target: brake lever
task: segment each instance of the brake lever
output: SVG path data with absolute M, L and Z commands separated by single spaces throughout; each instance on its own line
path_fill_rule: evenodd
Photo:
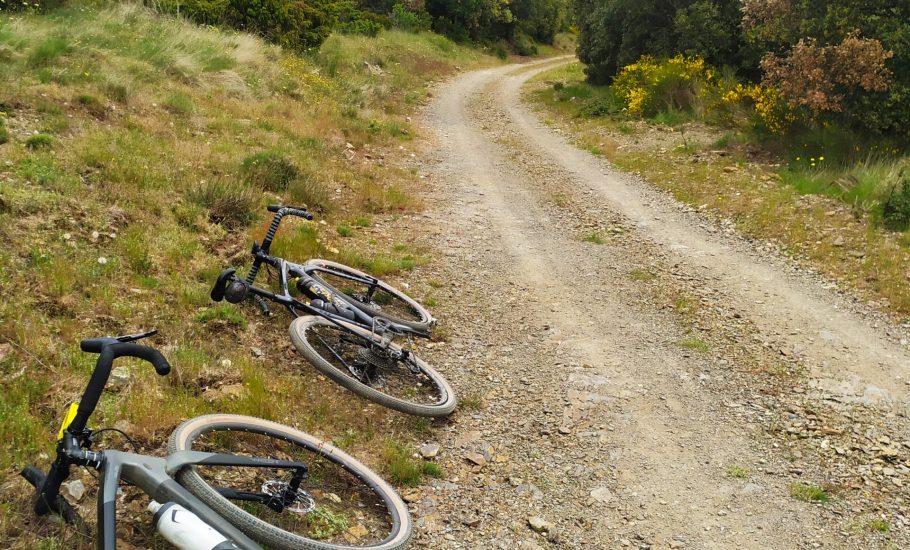
M 149 331 L 127 335 L 119 336 L 114 338 L 119 342 L 123 343 L 132 342 L 149 337 L 155 335 L 158 331 L 155 329 Z

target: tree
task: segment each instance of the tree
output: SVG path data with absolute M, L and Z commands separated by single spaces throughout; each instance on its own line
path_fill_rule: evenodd
M 589 79 L 595 83 L 606 83 L 624 66 L 631 64 L 644 55 L 668 58 L 680 52 L 701 57 L 714 66 L 731 66 L 741 73 L 747 73 L 757 67 L 757 58 L 745 42 L 740 31 L 741 0 L 575 0 L 575 11 L 579 29 L 578 57 L 587 65 L 586 71 Z

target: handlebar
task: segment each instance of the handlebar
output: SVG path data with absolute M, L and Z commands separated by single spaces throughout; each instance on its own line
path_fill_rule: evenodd
M 81 349 L 87 352 L 100 353 L 87 387 L 79 403 L 77 414 L 69 428 L 72 432 L 77 433 L 84 430 L 88 419 L 96 407 L 102 392 L 108 381 L 114 360 L 120 357 L 135 357 L 146 361 L 152 364 L 159 375 L 165 375 L 170 372 L 171 366 L 163 355 L 153 348 L 132 343 L 128 341 L 124 342 L 117 338 L 110 337 L 83 340 L 80 344 Z M 134 339 L 137 335 L 120 338 Z

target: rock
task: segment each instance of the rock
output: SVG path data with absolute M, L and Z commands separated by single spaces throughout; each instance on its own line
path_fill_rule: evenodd
M 677 539 L 674 539 L 669 542 L 669 547 L 672 549 L 684 548 L 686 544 L 682 541 Z
M 832 245 L 836 247 L 843 247 L 845 244 L 845 239 L 841 236 L 839 236 L 833 241 Z
M 356 539 L 360 539 L 368 535 L 369 531 L 361 524 L 357 524 L 348 529 L 347 533 Z
M 76 502 L 80 502 L 83 498 L 86 490 L 82 480 L 73 480 L 62 485 L 61 487 L 65 496 Z
M 481 518 L 477 516 L 473 516 L 468 518 L 463 519 L 462 522 L 465 526 L 469 527 L 474 528 L 479 526 L 481 522 Z
M 419 448 L 419 453 L 424 459 L 428 459 L 435 458 L 438 454 L 440 450 L 440 446 L 437 444 L 428 443 L 423 445 Z
M 482 467 L 487 464 L 487 460 L 482 454 L 475 452 L 469 452 L 464 455 L 465 459 L 471 462 L 477 466 Z
M 613 495 L 610 489 L 606 487 L 600 487 L 593 489 L 590 493 L 590 500 L 600 503 L 606 503 L 613 499 Z
M 535 531 L 539 533 L 544 533 L 549 531 L 555 527 L 554 523 L 549 522 L 538 516 L 531 516 L 528 520 L 530 527 Z
M 125 366 L 118 366 L 112 370 L 106 387 L 110 390 L 115 391 L 120 391 L 128 385 L 132 378 L 132 374 L 129 368 Z
M 411 503 L 420 501 L 422 495 L 420 489 L 411 489 L 401 494 L 402 499 L 406 502 Z
M 254 358 L 262 358 L 264 355 L 264 353 L 260 348 L 256 347 L 252 347 L 250 348 L 251 354 Z
M 562 427 L 559 427 L 558 431 L 560 434 L 567 435 L 571 433 L 571 429 L 570 428 L 565 426 L 560 426 Z
M 329 492 L 325 494 L 326 498 L 334 503 L 339 504 L 343 501 L 342 500 L 337 494 Z

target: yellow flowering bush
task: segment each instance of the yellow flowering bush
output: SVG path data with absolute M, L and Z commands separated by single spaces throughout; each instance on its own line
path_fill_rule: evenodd
M 753 109 L 758 122 L 774 134 L 784 135 L 797 119 L 796 112 L 783 101 L 777 89 L 757 84 L 744 84 L 740 83 L 722 95 L 723 102 L 731 105 L 744 104 L 749 104 Z
M 628 112 L 634 115 L 651 116 L 663 110 L 673 110 L 688 111 L 694 107 L 703 87 L 710 86 L 714 79 L 715 72 L 701 58 L 678 55 L 672 58 L 656 59 L 650 56 L 644 56 L 634 63 L 623 68 L 613 81 L 612 89 L 625 100 Z

